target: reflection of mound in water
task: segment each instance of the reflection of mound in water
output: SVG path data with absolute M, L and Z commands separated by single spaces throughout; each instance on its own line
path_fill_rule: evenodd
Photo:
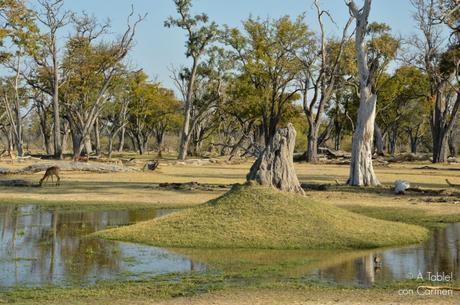
M 141 223 L 133 226 L 100 232 L 97 235 L 107 238 L 138 242 L 167 247 L 218 248 L 253 248 L 276 249 L 360 248 L 372 248 L 391 245 L 416 243 L 425 239 L 428 233 L 426 229 L 416 226 L 379 220 L 360 215 L 326 204 L 314 202 L 307 197 L 284 193 L 265 186 L 234 186 L 231 191 L 218 198 L 200 206 L 175 213 L 162 218 Z
M 216 269 L 225 271 L 229 275 L 239 275 L 244 274 L 246 281 L 249 277 L 252 281 L 285 281 L 291 279 L 297 282 L 302 281 L 308 282 L 312 280 L 349 286 L 371 287 L 377 283 L 385 283 L 411 279 L 411 274 L 424 273 L 436 270 L 442 270 L 456 278 L 460 277 L 460 270 L 456 258 L 460 256 L 460 244 L 456 242 L 460 239 L 460 223 L 450 225 L 446 228 L 433 231 L 430 240 L 421 244 L 398 248 L 382 248 L 370 250 L 286 250 L 230 249 L 173 249 L 174 252 L 188 257 L 192 260 L 206 264 L 210 270 Z

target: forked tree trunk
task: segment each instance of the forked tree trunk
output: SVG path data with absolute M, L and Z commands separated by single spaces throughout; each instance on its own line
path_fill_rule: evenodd
M 247 176 L 247 181 L 255 181 L 259 184 L 274 187 L 283 191 L 304 194 L 304 192 L 300 185 L 294 168 L 293 157 L 296 135 L 296 131 L 291 123 L 285 128 L 278 129 L 269 144 L 261 155 L 252 166 Z

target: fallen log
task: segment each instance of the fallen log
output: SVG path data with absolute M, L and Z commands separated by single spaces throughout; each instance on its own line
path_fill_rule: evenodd
M 62 171 L 84 171 L 100 173 L 119 172 L 129 172 L 138 171 L 138 169 L 127 167 L 118 166 L 113 164 L 107 164 L 95 162 L 88 163 L 84 162 L 57 162 L 55 163 L 39 163 L 28 166 L 21 169 L 10 169 L 4 168 L 0 169 L 0 174 L 31 174 L 43 171 L 47 169 L 52 166 L 59 166 Z

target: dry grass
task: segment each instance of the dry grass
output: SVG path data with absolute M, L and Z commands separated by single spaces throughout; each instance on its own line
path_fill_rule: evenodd
M 185 182 L 196 181 L 202 183 L 231 184 L 243 182 L 252 162 L 248 162 L 236 165 L 216 164 L 204 166 L 183 165 L 179 166 L 162 166 L 154 172 L 113 173 L 98 174 L 85 172 L 63 172 L 62 186 L 58 188 L 47 186 L 43 188 L 22 188 L 0 187 L 0 202 L 18 201 L 62 203 L 118 204 L 123 205 L 139 203 L 155 206 L 187 206 L 199 204 L 220 196 L 223 192 L 178 191 L 158 190 L 150 187 L 153 183 L 170 182 Z M 432 203 L 424 202 L 423 197 L 395 196 L 389 192 L 385 193 L 365 192 L 359 190 L 355 192 L 343 191 L 310 192 L 308 195 L 315 201 L 326 202 L 344 207 L 353 206 L 388 208 L 402 208 L 422 211 L 430 215 L 443 215 L 460 214 L 460 204 Z M 379 178 L 384 185 L 389 186 L 393 184 L 396 179 L 403 179 L 409 181 L 412 185 L 428 188 L 447 188 L 446 177 L 453 183 L 460 184 L 460 165 L 435 165 L 446 170 L 422 170 L 413 168 L 431 164 L 427 163 L 406 163 L 404 164 L 392 164 L 388 167 L 377 167 L 376 171 Z M 347 178 L 349 167 L 345 165 L 305 164 L 296 164 L 296 170 L 301 182 L 316 183 L 328 183 L 335 184 L 335 179 L 344 184 Z M 24 179 L 38 182 L 43 173 L 37 173 L 32 175 L 20 175 L 0 176 L 0 179 Z M 1 161 L 0 167 L 23 167 L 33 163 L 30 161 L 12 164 Z

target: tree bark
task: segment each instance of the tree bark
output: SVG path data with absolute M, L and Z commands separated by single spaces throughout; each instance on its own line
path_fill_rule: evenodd
M 99 118 L 96 118 L 94 125 L 95 146 L 95 151 L 97 156 L 100 156 L 101 154 L 101 146 L 100 135 L 100 131 Z
M 356 20 L 355 40 L 355 44 L 357 56 L 357 62 L 360 79 L 359 81 L 360 97 L 360 102 L 356 128 L 353 135 L 352 144 L 352 154 L 348 184 L 354 186 L 375 186 L 380 184 L 376 176 L 373 168 L 372 159 L 373 139 L 377 97 L 374 86 L 375 77 L 368 66 L 368 57 L 365 36 L 367 31 L 368 21 L 372 0 L 365 0 L 364 5 L 361 9 L 358 9 L 352 0 L 348 4 L 350 11 Z
M 61 138 L 61 125 L 59 95 L 59 68 L 57 56 L 56 38 L 55 35 L 52 35 L 52 59 L 53 65 L 52 63 L 53 75 L 53 106 L 54 128 L 54 154 L 55 158 L 60 160 L 63 156 L 63 152 Z
M 255 181 L 259 184 L 273 187 L 283 191 L 304 194 L 304 192 L 299 183 L 294 167 L 293 158 L 296 136 L 296 132 L 291 123 L 285 128 L 278 129 L 269 144 L 261 155 L 252 166 L 247 176 L 247 181 Z
M 383 138 L 381 130 L 377 124 L 376 125 L 375 123 L 374 128 L 375 147 L 378 156 L 384 156 L 384 145 Z
M 318 162 L 318 153 L 317 155 L 318 149 L 318 129 L 314 123 L 310 123 L 309 126 L 310 124 L 309 132 L 307 140 L 308 141 L 306 159 L 307 162 L 315 163 Z
M 377 97 L 375 94 L 371 94 L 366 90 L 361 95 L 361 100 L 358 115 L 357 125 L 352 140 L 352 156 L 350 169 L 349 184 L 355 186 L 374 186 L 380 184 L 373 169 L 372 159 L 373 133 L 375 114 L 375 109 Z
M 70 132 L 69 122 L 66 119 L 63 124 L 61 142 L 62 152 L 64 153 L 67 149 L 68 144 L 68 140 Z
M 190 79 L 188 84 L 187 93 L 185 104 L 184 122 L 181 134 L 180 144 L 179 148 L 178 159 L 181 160 L 185 160 L 187 155 L 191 134 L 190 126 L 191 124 L 191 113 L 193 105 L 193 93 L 195 85 L 195 81 L 198 67 L 199 58 L 194 56 Z
M 113 150 L 113 137 L 111 136 L 109 136 L 108 141 L 108 157 L 109 159 L 112 158 Z
M 83 146 L 85 150 L 86 155 L 88 155 L 92 153 L 93 152 L 91 138 L 90 133 L 87 133 L 83 138 Z
M 455 158 L 457 155 L 457 148 L 456 133 L 454 129 L 453 129 L 449 132 L 448 141 L 449 153 L 449 157 L 451 157 Z
M 119 141 L 118 152 L 123 152 L 125 139 L 126 128 L 124 126 L 121 130 L 119 138 Z

